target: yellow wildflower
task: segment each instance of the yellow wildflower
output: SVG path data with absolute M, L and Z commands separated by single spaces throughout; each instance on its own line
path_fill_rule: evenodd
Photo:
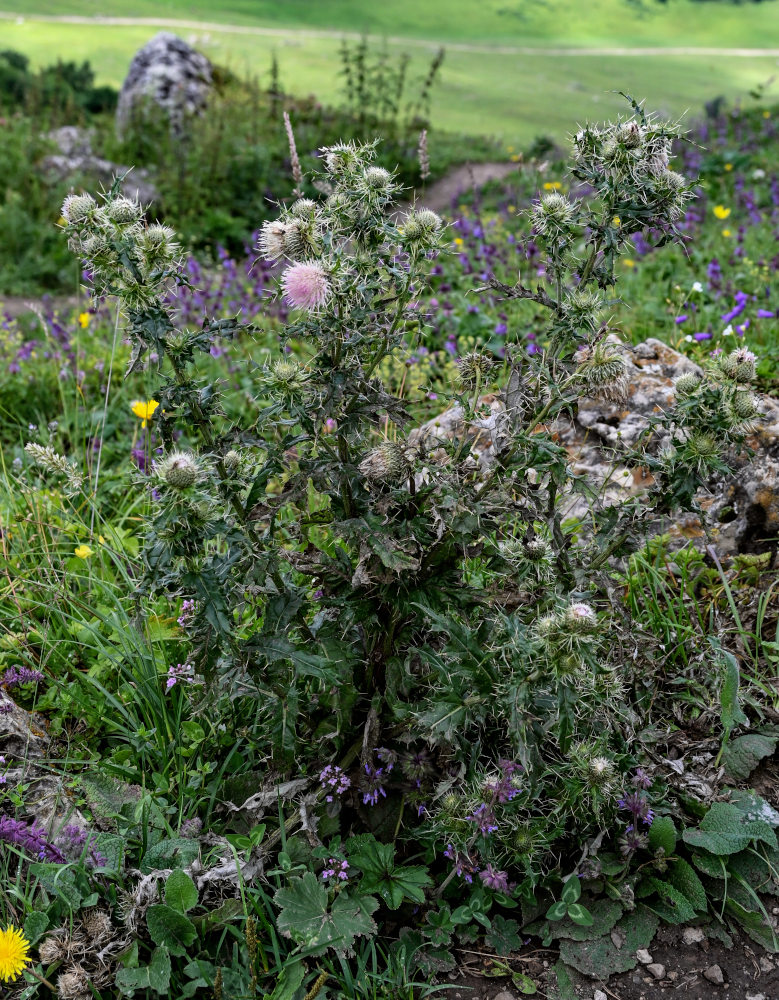
M 636 263 L 633 259 L 625 258 L 623 261 L 624 266 L 631 268 L 635 267 Z
M 716 218 L 722 220 L 727 219 L 731 213 L 731 209 L 726 207 L 722 205 L 717 205 L 713 207 L 713 212 Z
M 512 154 L 510 157 L 511 162 L 520 162 L 522 158 L 520 154 Z
M 545 182 L 543 186 L 544 190 L 558 190 L 562 187 L 561 182 L 557 181 L 551 182 Z
M 508 145 L 507 147 L 507 151 L 510 153 L 512 153 L 515 151 L 515 147 L 512 145 Z
M 725 163 L 724 168 L 725 172 L 729 172 L 733 170 L 733 164 L 728 162 L 729 163 Z
M 462 238 L 458 237 L 457 236 L 454 240 L 455 245 L 458 246 L 462 246 L 464 242 Z
M 98 535 L 98 541 L 100 545 L 105 544 L 105 537 L 102 535 Z
M 78 318 L 81 328 L 87 328 L 91 320 L 91 315 L 87 312 L 83 312 L 79 314 Z
M 763 113 L 763 117 L 767 119 L 771 117 L 771 112 L 768 110 L 764 110 Z
M 507 211 L 512 214 L 516 212 L 516 206 L 514 205 L 510 205 L 507 207 Z
M 729 229 L 723 229 L 722 234 L 722 236 L 727 238 L 731 236 L 731 230 Z
M 615 228 L 619 228 L 621 225 L 621 220 L 619 216 L 614 216 L 612 220 L 612 224 Z
M 21 973 L 30 960 L 28 954 L 30 943 L 16 927 L 9 927 L 0 931 L 0 981 L 9 982 L 17 978 Z
M 131 407 L 133 413 L 142 420 L 142 428 L 146 427 L 148 422 L 160 404 L 156 401 L 152 399 L 145 402 L 140 400 L 136 400 L 132 402 Z
M 93 551 L 88 544 L 83 543 L 75 548 L 74 552 L 77 557 L 84 560 L 89 558 L 93 553 Z

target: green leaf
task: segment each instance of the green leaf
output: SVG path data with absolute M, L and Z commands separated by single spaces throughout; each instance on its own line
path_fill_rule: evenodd
M 425 868 L 418 866 L 406 866 L 396 867 L 394 859 L 395 849 L 394 844 L 384 844 L 372 840 L 364 843 L 362 847 L 350 855 L 350 863 L 362 871 L 363 878 L 360 884 L 360 891 L 367 893 L 378 893 L 390 909 L 398 909 L 405 898 L 420 904 L 425 902 L 424 889 L 432 885 L 432 881 Z
M 617 948 L 609 935 L 590 941 L 574 941 L 566 938 L 560 942 L 560 956 L 564 963 L 591 977 L 604 981 L 613 973 L 629 971 L 637 965 L 636 949 L 649 947 L 658 925 L 658 918 L 643 906 L 639 905 L 633 912 L 626 914 L 615 926 L 624 936 L 623 948 Z
M 154 951 L 149 965 L 141 968 L 121 968 L 116 975 L 115 982 L 122 994 L 131 996 L 137 990 L 144 990 L 150 988 L 159 994 L 167 994 L 170 986 L 171 964 L 169 955 L 165 947 L 158 947 Z
M 519 923 L 511 918 L 507 919 L 498 914 L 492 919 L 491 926 L 485 935 L 485 941 L 489 948 L 501 956 L 505 956 L 519 950 L 522 943 L 519 933 Z
M 552 921 L 562 920 L 568 913 L 568 905 L 563 900 L 559 900 L 551 905 L 545 915 L 547 920 Z
M 47 914 L 41 911 L 32 911 L 26 918 L 24 922 L 24 935 L 32 946 L 42 937 L 49 925 L 49 918 Z
M 692 846 L 701 847 L 713 854 L 720 855 L 730 855 L 744 849 L 754 840 L 761 840 L 773 848 L 777 847 L 776 836 L 769 825 L 759 820 L 748 820 L 745 814 L 729 803 L 718 802 L 713 804 L 702 820 L 698 828 L 684 830 L 683 840 Z
M 568 904 L 568 915 L 572 921 L 579 925 L 587 927 L 591 927 L 594 922 L 594 918 L 588 909 L 579 903 Z
M 648 835 L 648 841 L 650 849 L 655 852 L 662 849 L 666 858 L 675 853 L 678 835 L 676 827 L 672 818 L 668 816 L 656 816 L 651 824 Z
M 739 700 L 739 694 L 740 674 L 737 660 L 731 653 L 719 648 L 718 653 L 724 667 L 724 675 L 720 693 L 721 719 L 724 731 L 724 739 L 726 743 L 732 731 L 736 726 L 747 724 L 749 720 L 741 708 Z
M 74 910 L 81 906 L 83 897 L 81 890 L 77 884 L 74 873 L 70 868 L 54 863 L 31 863 L 29 867 L 30 872 L 47 892 L 64 902 L 67 907 Z
M 587 908 L 593 919 L 591 924 L 586 926 L 574 921 L 567 916 L 555 924 L 553 931 L 554 937 L 558 939 L 569 938 L 576 940 L 591 940 L 608 934 L 623 914 L 623 908 L 619 901 L 605 897 L 589 900 Z
M 729 913 L 734 916 L 750 937 L 769 951 L 774 953 L 779 951 L 779 940 L 775 932 L 762 913 L 745 908 L 734 900 L 729 898 L 726 902 L 726 908 Z
M 564 884 L 561 896 L 561 900 L 567 903 L 572 903 L 577 901 L 581 895 L 581 884 L 579 878 L 575 875 L 571 875 Z
M 707 908 L 707 899 L 704 887 L 698 876 L 688 862 L 680 858 L 671 863 L 668 870 L 667 879 L 691 903 L 695 910 L 705 912 Z
M 296 960 L 284 966 L 273 990 L 270 994 L 264 994 L 264 1000 L 294 1000 L 295 995 L 302 984 L 305 974 L 305 967 L 302 961 Z
M 692 851 L 692 861 L 696 868 L 711 878 L 722 879 L 727 878 L 727 871 L 725 867 L 725 863 L 721 857 L 713 854 L 705 850 Z
M 199 855 L 199 846 L 197 842 L 186 838 L 166 838 L 149 848 L 143 858 L 140 871 L 144 874 L 149 874 L 156 869 L 184 868 L 189 866 Z
M 763 758 L 773 755 L 779 743 L 779 739 L 754 733 L 741 736 L 724 748 L 721 759 L 726 771 L 726 778 L 737 781 L 746 781 Z
M 277 926 L 280 933 L 306 948 L 312 957 L 320 955 L 330 948 L 340 954 L 348 954 L 352 952 L 355 939 L 360 936 L 371 937 L 377 929 L 371 916 L 379 902 L 372 896 L 353 897 L 346 891 L 339 892 L 332 904 L 328 906 L 328 892 L 312 872 L 306 872 L 304 876 L 291 878 L 289 886 L 279 889 L 274 896 L 274 901 L 281 911 L 277 920 Z
M 147 909 L 146 916 L 147 928 L 154 943 L 166 947 L 171 955 L 185 956 L 188 949 L 196 939 L 197 933 L 195 926 L 185 915 L 164 904 L 154 904 Z
M 692 903 L 672 884 L 653 877 L 643 879 L 643 885 L 654 890 L 660 900 L 650 900 L 646 905 L 666 922 L 675 925 L 687 923 L 695 919 L 696 914 Z
M 198 891 L 192 879 L 184 871 L 177 869 L 172 872 L 165 885 L 165 900 L 168 905 L 182 914 L 187 912 L 198 904 Z
M 511 978 L 514 986 L 522 995 L 535 995 L 537 992 L 537 984 L 528 976 L 521 972 L 512 972 Z

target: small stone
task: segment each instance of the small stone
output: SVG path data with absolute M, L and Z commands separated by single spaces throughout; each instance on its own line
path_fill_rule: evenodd
M 773 962 L 765 956 L 761 956 L 759 960 L 759 964 L 761 971 L 766 972 L 773 971 L 775 967 L 775 963 Z
M 636 952 L 636 956 L 639 962 L 644 965 L 648 965 L 653 962 L 653 958 L 647 949 L 638 949 Z
M 721 986 L 724 982 L 724 976 L 720 966 L 715 964 L 704 970 L 703 975 L 708 981 Z
M 745 1000 L 768 1000 L 765 993 L 758 993 L 756 994 L 746 994 Z
M 657 980 L 664 979 L 666 972 L 664 965 L 657 963 L 651 963 L 646 966 L 648 972 Z
M 610 933 L 610 937 L 613 944 L 618 950 L 621 950 L 625 943 L 626 937 L 624 932 L 620 928 L 614 927 Z
M 607 994 L 600 990 L 596 990 L 593 996 L 593 1000 L 608 1000 Z
M 495 995 L 494 1000 L 515 1000 L 514 996 L 511 992 L 503 990 L 505 991 L 501 991 Z
M 692 945 L 702 943 L 705 939 L 705 935 L 702 929 L 698 927 L 688 927 L 683 930 L 682 938 L 685 945 Z

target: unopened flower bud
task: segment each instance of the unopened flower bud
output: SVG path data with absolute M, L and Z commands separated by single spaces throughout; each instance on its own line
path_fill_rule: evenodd
M 226 470 L 233 473 L 240 465 L 240 455 L 236 450 L 232 449 L 226 453 L 223 459 L 223 464 Z
M 107 202 L 105 209 L 108 218 L 113 222 L 121 225 L 130 224 L 139 220 L 143 212 L 141 205 L 136 201 L 120 195 L 111 201 Z
M 692 372 L 686 372 L 676 378 L 674 385 L 676 395 L 680 397 L 685 397 L 694 394 L 702 384 L 703 380 L 699 374 Z
M 624 123 L 618 127 L 616 138 L 620 142 L 627 148 L 633 149 L 640 146 L 642 138 L 642 131 L 638 123 L 634 121 L 630 121 Z
M 67 196 L 64 201 L 61 208 L 61 215 L 70 225 L 77 225 L 81 222 L 85 221 L 95 210 L 97 206 L 93 197 L 87 193 L 81 194 L 72 194 Z
M 364 176 L 368 187 L 377 190 L 386 190 L 392 183 L 392 176 L 389 171 L 381 167 L 375 166 L 371 166 L 366 169 Z
M 174 489 L 187 489 L 196 483 L 201 477 L 200 467 L 195 456 L 187 452 L 174 452 L 156 466 L 157 475 Z
M 609 344 L 599 343 L 593 348 L 587 347 L 577 353 L 577 366 L 576 375 L 580 382 L 580 395 L 614 402 L 622 402 L 626 397 L 629 386 L 628 371 L 626 361 L 617 348 Z
M 720 366 L 723 373 L 736 381 L 744 383 L 752 381 L 756 373 L 756 355 L 745 347 L 741 347 L 736 349 L 729 354 L 720 358 Z
M 384 441 L 365 456 L 359 466 L 360 472 L 369 480 L 391 484 L 400 482 L 409 477 L 410 469 L 403 445 L 392 441 Z
M 568 234 L 572 226 L 574 215 L 574 206 L 565 195 L 555 191 L 544 195 L 534 207 L 532 212 L 533 226 L 540 235 L 545 236 L 559 237 L 564 234 Z
M 312 218 L 316 211 L 316 203 L 312 199 L 302 198 L 296 201 L 290 206 L 289 211 L 290 215 L 294 217 L 306 219 Z
M 459 372 L 459 378 L 463 385 L 470 388 L 479 385 L 483 385 L 494 369 L 496 365 L 495 359 L 490 355 L 480 351 L 473 351 L 464 355 L 457 360 L 457 364 Z
M 759 403 L 757 398 L 751 393 L 747 391 L 739 391 L 734 394 L 731 403 L 732 409 L 734 414 L 738 419 L 746 421 L 750 420 L 757 416 L 759 412 Z

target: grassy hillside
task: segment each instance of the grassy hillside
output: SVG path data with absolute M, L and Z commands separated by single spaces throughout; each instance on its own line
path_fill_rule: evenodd
M 610 114 L 622 104 L 614 89 L 628 89 L 671 115 L 698 108 L 718 93 L 735 102 L 776 72 L 776 56 L 742 57 L 717 54 L 595 54 L 525 53 L 505 50 L 524 47 L 627 48 L 638 46 L 679 47 L 779 47 L 779 4 L 715 5 L 679 0 L 666 11 L 648 2 L 642 14 L 624 0 L 592 0 L 583 19 L 578 0 L 552 0 L 523 14 L 526 3 L 491 0 L 481 5 L 469 0 L 427 0 L 423 4 L 402 0 L 370 5 L 352 0 L 287 0 L 283 5 L 262 0 L 224 0 L 216 5 L 202 0 L 35 0 L 34 11 L 42 16 L 99 15 L 185 19 L 251 25 L 256 33 L 178 27 L 179 33 L 240 74 L 266 75 L 274 51 L 278 54 L 284 86 L 295 94 L 313 93 L 326 102 L 339 97 L 339 31 L 365 31 L 388 36 L 392 52 L 411 51 L 413 72 L 421 77 L 437 42 L 451 43 L 433 100 L 434 121 L 441 127 L 472 134 L 487 133 L 502 137 L 508 145 L 526 143 L 542 132 L 560 138 L 574 121 Z M 38 66 L 61 57 L 91 60 L 101 81 L 120 85 L 134 51 L 159 29 L 155 26 L 48 23 L 29 19 L 31 0 L 1 0 L 3 8 L 29 16 L 3 25 L 4 44 L 27 53 Z
M 284 0 L 283 4 L 275 0 L 167 0 L 3 0 L 0 8 L 22 14 L 48 14 L 115 15 L 131 17 L 167 17 L 225 23 L 353 31 L 474 43 L 592 45 L 693 45 L 762 47 L 779 45 L 779 19 L 775 4 L 717 5 L 681 0 L 665 7 L 648 0 L 639 8 L 625 0 L 588 0 L 585 19 L 582 0 L 548 0 L 543 5 L 523 0 L 424 0 L 389 0 L 377 5 L 355 0 Z

